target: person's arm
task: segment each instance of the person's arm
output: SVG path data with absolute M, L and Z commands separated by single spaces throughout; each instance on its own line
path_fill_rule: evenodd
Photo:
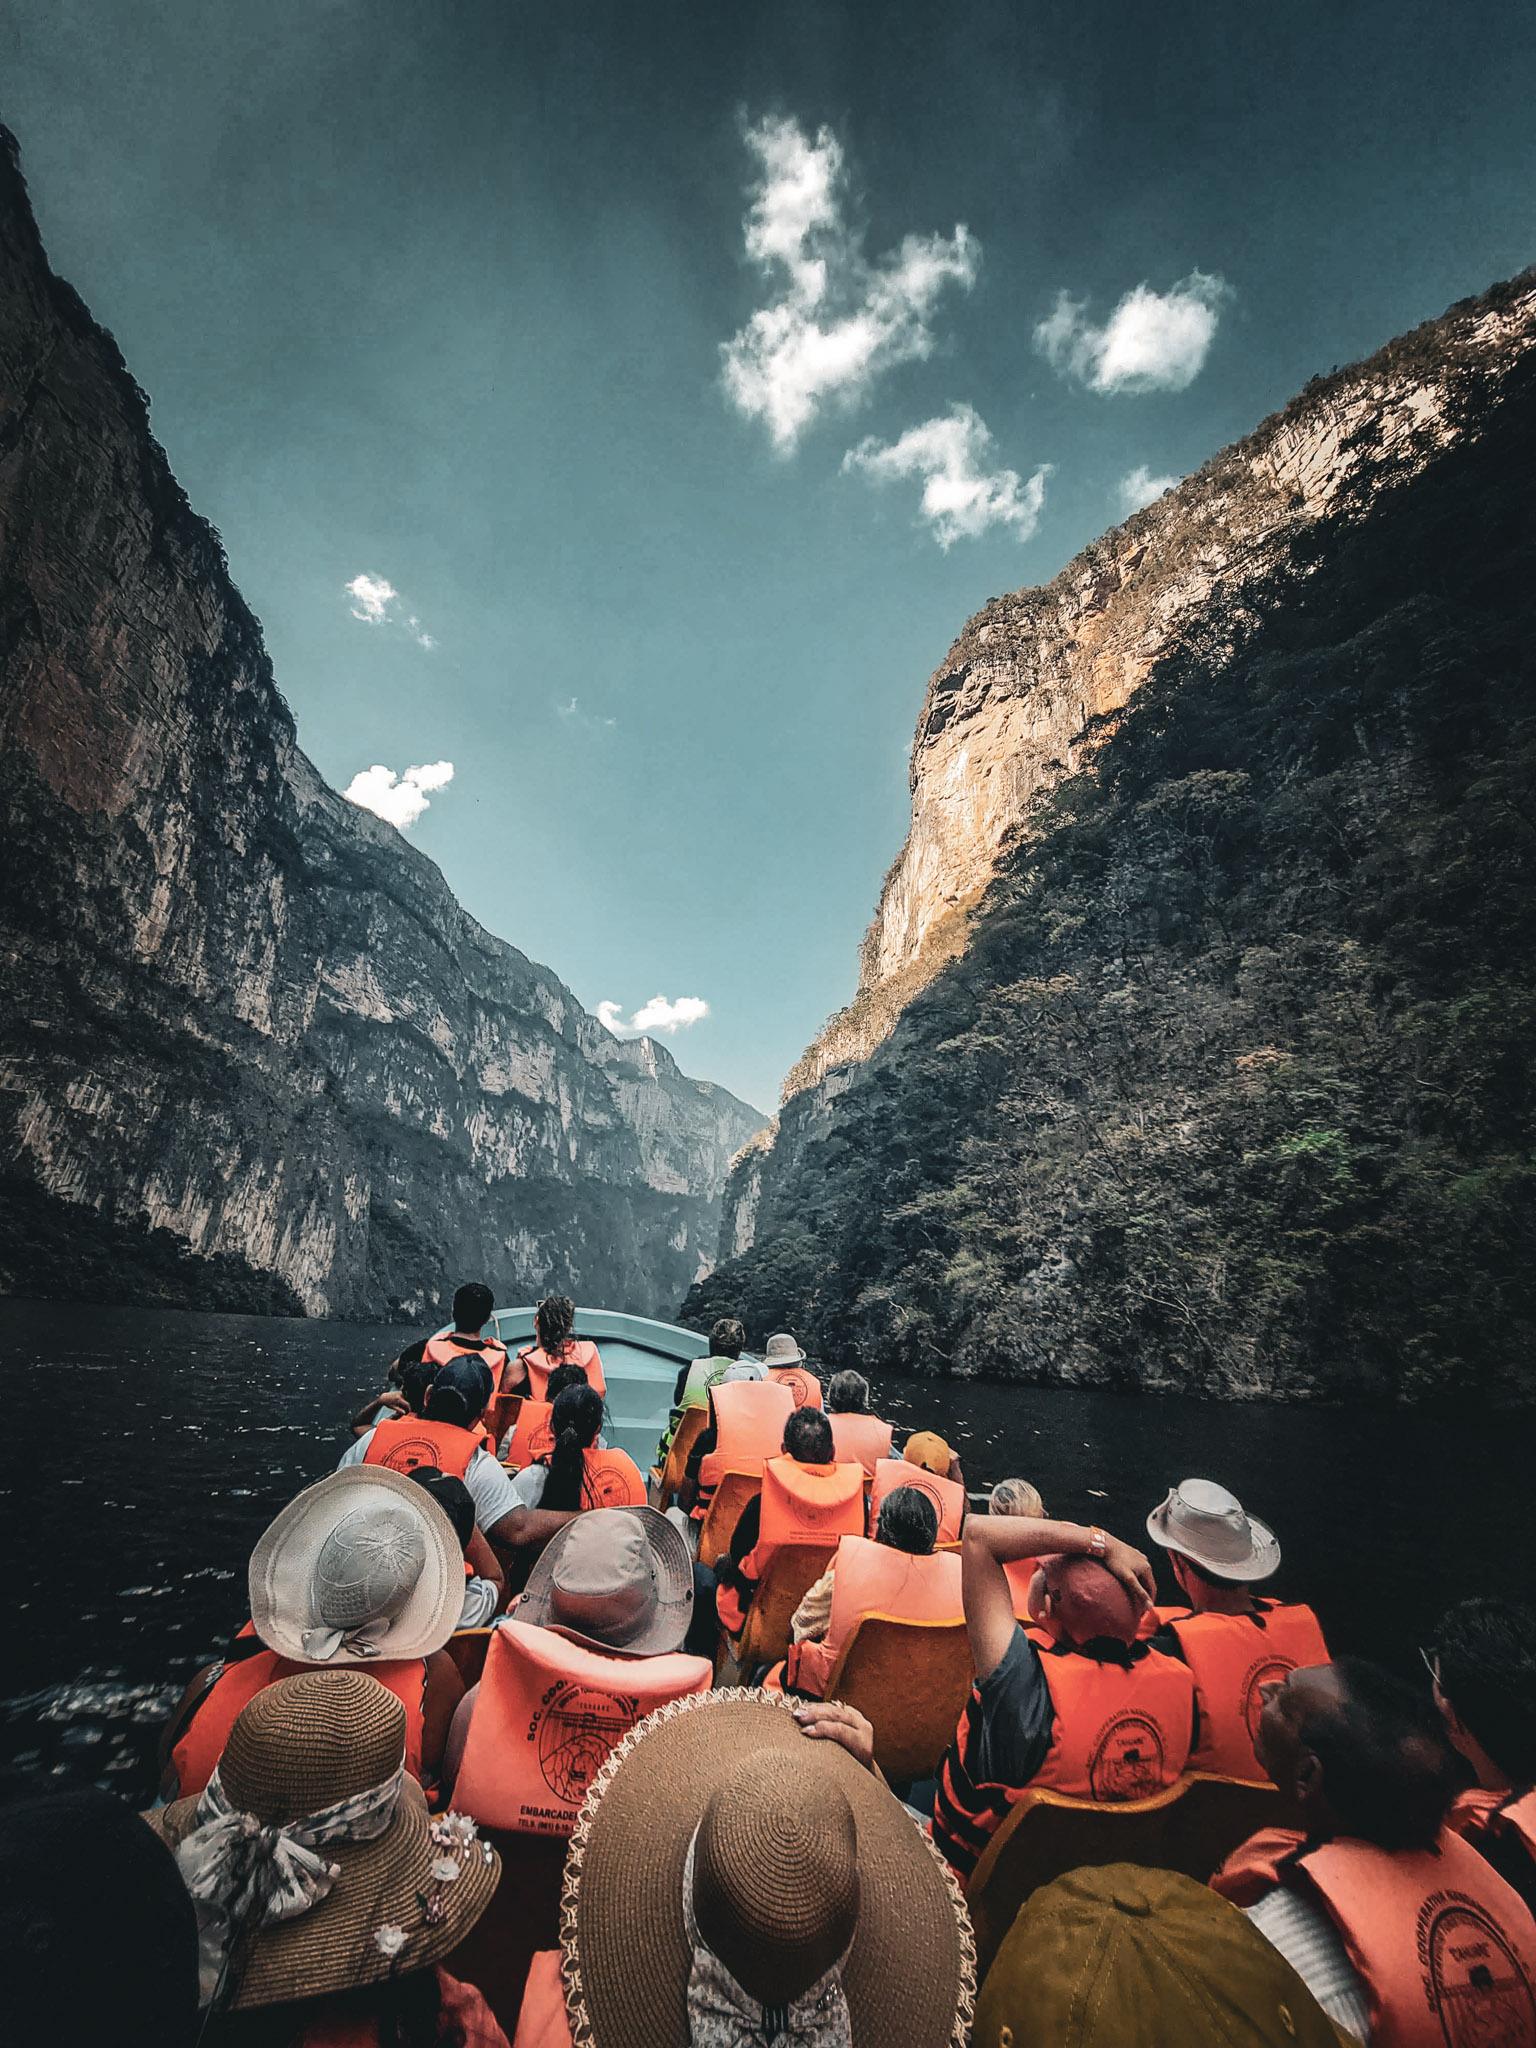
M 473 1529 L 466 1553 L 466 1559 L 475 1575 L 494 1584 L 498 1594 L 498 1608 L 504 1599 L 506 1591 L 505 1576 L 495 1552 L 478 1525 Z
M 486 1531 L 487 1538 L 509 1572 L 521 1582 L 527 1551 L 541 1549 L 558 1530 L 574 1519 L 577 1511 L 565 1512 L 530 1508 L 519 1505 Z
M 427 1659 L 425 1690 L 422 1759 L 424 1776 L 435 1783 L 440 1778 L 449 1734 L 455 1712 L 464 1693 L 462 1678 L 452 1658 L 445 1649 L 439 1649 Z
M 1096 1531 L 1080 1525 L 1032 1517 L 971 1516 L 967 1519 L 962 1540 L 962 1595 L 974 1667 L 978 1680 L 986 1678 L 1001 1662 L 1011 1644 L 1017 1623 L 1004 1563 L 1048 1555 L 1093 1556 Z M 1150 1606 L 1156 1593 L 1151 1567 L 1144 1554 L 1116 1538 L 1106 1536 L 1101 1562 L 1129 1591 L 1139 1612 Z
M 878 1778 L 884 1779 L 874 1759 L 874 1730 L 867 1718 L 855 1708 L 842 1702 L 810 1700 L 795 1704 L 793 1712 L 805 1735 L 812 1740 L 829 1740 L 844 1748 L 859 1763 Z
M 500 1394 L 507 1395 L 520 1393 L 526 1396 L 532 1392 L 526 1360 L 521 1352 L 509 1352 L 507 1364 L 498 1390 Z
M 672 1406 L 676 1409 L 681 1407 L 686 1384 L 694 1362 L 690 1360 L 684 1362 L 680 1369 L 675 1382 Z
M 393 1390 L 384 1390 L 369 1399 L 355 1414 L 349 1426 L 354 1437 L 361 1436 L 388 1415 L 400 1415 L 409 1413 L 409 1404 L 403 1393 Z

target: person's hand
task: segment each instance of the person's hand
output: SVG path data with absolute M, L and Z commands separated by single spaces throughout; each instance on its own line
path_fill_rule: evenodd
M 867 1718 L 856 1709 L 841 1701 L 811 1701 L 799 1702 L 793 1710 L 803 1732 L 812 1739 L 830 1740 L 842 1747 L 864 1768 L 874 1770 L 874 1730 Z
M 1102 1563 L 1132 1596 L 1138 1616 L 1155 1604 L 1156 1584 L 1151 1565 L 1145 1554 L 1118 1538 L 1109 1537 Z
M 403 1391 L 387 1390 L 379 1395 L 374 1405 L 381 1409 L 386 1409 L 395 1414 L 409 1414 L 409 1403 Z

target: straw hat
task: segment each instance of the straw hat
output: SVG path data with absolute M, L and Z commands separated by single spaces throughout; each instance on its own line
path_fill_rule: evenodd
M 608 1653 L 640 1658 L 679 1650 L 693 1614 L 693 1580 L 688 1541 L 676 1524 L 654 1509 L 638 1506 L 587 1510 L 566 1524 L 545 1546 L 531 1573 L 515 1614 L 520 1622 L 556 1628 L 571 1640 Z
M 768 1370 L 804 1363 L 806 1355 L 792 1334 L 782 1332 L 769 1336 L 762 1363 Z
M 387 1467 L 363 1465 L 345 1467 L 305 1490 L 286 1506 L 256 1543 L 249 1565 L 249 1602 L 254 1631 L 267 1648 L 292 1661 L 334 1668 L 382 1659 L 422 1659 L 442 1647 L 458 1623 L 464 1592 L 464 1555 L 449 1518 L 422 1488 Z
M 1183 2048 L 1342 2048 L 1343 2041 L 1294 1970 L 1242 1913 L 1205 1886 L 1177 1873 L 1121 1863 L 1075 1871 L 1034 1892 L 1019 1912 L 988 1973 L 977 2007 L 973 2048 L 1161 2048 L 1176 2041 Z
M 1147 1518 L 1146 1529 L 1155 1544 L 1190 1558 L 1198 1566 L 1219 1579 L 1243 1582 L 1265 1580 L 1278 1569 L 1281 1559 L 1280 1547 L 1268 1525 L 1246 1514 L 1238 1500 L 1226 1488 L 1205 1479 L 1186 1479 L 1175 1486 Z
M 337 1872 L 326 1893 L 294 1917 L 260 1924 L 246 1947 L 230 2007 L 243 2008 L 313 1998 L 416 1971 L 446 1955 L 479 1919 L 500 1881 L 500 1859 L 460 1814 L 431 1818 L 418 1783 L 402 1773 L 391 1820 L 373 1840 L 326 1839 L 317 1851 Z M 219 1766 L 218 1781 L 227 1807 L 277 1830 L 385 1785 L 404 1765 L 406 1714 L 399 1700 L 360 1670 L 314 1671 L 267 1686 L 238 1715 Z M 207 1819 L 207 1792 L 145 1816 L 169 1844 L 179 1851 Z
M 975 1944 L 958 1886 L 925 1835 L 884 1784 L 834 1743 L 807 1738 L 783 1697 L 733 1689 L 676 1699 L 636 1726 L 615 1749 L 589 1790 L 568 1851 L 561 1909 L 565 1988 L 574 2048 L 671 2048 L 690 2038 L 689 1974 L 723 1967 L 752 1999 L 781 2006 L 802 1997 L 847 1950 L 840 1974 L 855 2048 L 963 2048 L 975 2005 Z M 703 1950 L 696 1956 L 685 1918 L 690 1905 Z

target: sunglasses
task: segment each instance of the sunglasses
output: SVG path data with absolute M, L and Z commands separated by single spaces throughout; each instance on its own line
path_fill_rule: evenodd
M 1437 1687 L 1440 1683 L 1440 1662 L 1438 1650 L 1422 1647 L 1419 1651 L 1422 1662 Z

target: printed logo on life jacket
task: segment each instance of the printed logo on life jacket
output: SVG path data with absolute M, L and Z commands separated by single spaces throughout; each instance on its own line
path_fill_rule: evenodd
M 579 1808 L 591 1783 L 615 1746 L 635 1723 L 639 1703 L 636 1696 L 616 1696 L 579 1683 L 563 1682 L 551 1686 L 537 1703 L 527 1733 L 550 1794 L 573 1810 Z
M 1260 1724 L 1264 1703 L 1262 1692 L 1263 1686 L 1283 1681 L 1296 1666 L 1293 1659 L 1272 1655 L 1256 1662 L 1245 1676 L 1242 1692 L 1243 1714 L 1250 1740 L 1257 1751 Z
M 776 1371 L 774 1377 L 790 1389 L 795 1408 L 804 1407 L 811 1397 L 811 1387 L 808 1374 L 795 1368 Z
M 937 1486 L 930 1478 L 919 1477 L 901 1482 L 910 1485 L 925 1496 L 933 1505 L 941 1530 L 944 1523 L 946 1510 L 944 1502 Z
M 625 1506 L 630 1500 L 627 1476 L 622 1470 L 605 1464 L 587 1470 L 583 1487 L 591 1504 L 599 1507 Z
M 529 1462 L 539 1462 L 552 1454 L 555 1440 L 552 1424 L 547 1419 L 531 1430 L 528 1440 Z
M 1495 1924 L 1472 1898 L 1458 1891 L 1435 1892 L 1420 1911 L 1416 1945 L 1426 1999 L 1438 2017 L 1446 2048 L 1536 2048 L 1536 1994 L 1518 1959 Z
M 1142 1713 L 1128 1712 L 1114 1716 L 1100 1731 L 1087 1769 L 1092 1796 L 1099 1801 L 1120 1801 L 1148 1797 L 1158 1791 L 1163 1783 L 1164 1749 L 1161 1734 L 1155 1722 Z
M 439 1459 L 438 1447 L 428 1438 L 402 1438 L 391 1444 L 379 1462 L 389 1469 L 404 1473 L 423 1466 L 437 1466 Z

